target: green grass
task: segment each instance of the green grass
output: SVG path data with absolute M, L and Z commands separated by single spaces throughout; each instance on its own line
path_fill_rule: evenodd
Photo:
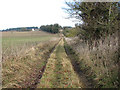
M 29 44 L 27 43 L 31 44 L 38 43 L 42 42 L 47 41 L 51 38 L 53 37 L 51 36 L 44 36 L 34 37 L 30 36 L 32 37 L 17 37 L 13 38 L 15 37 L 11 37 L 7 38 L 9 37 L 5 38 L 6 37 L 2 38 L 2 46 L 4 51 L 6 47 L 10 47 L 13 46 L 11 47 L 18 46 L 19 46 L 23 44 Z
M 61 52 L 64 52 L 64 48 L 63 50 L 62 46 L 59 45 L 56 49 L 56 53 L 55 51 L 56 55 L 55 69 L 54 72 L 56 73 L 55 78 L 55 80 L 56 84 L 55 82 L 54 86 L 56 89 L 59 85 L 60 87 L 60 85 L 62 82 L 61 83 L 62 79 L 63 78 L 60 78 L 65 76 L 61 73 L 63 73 L 62 68 L 63 67 L 61 58 L 60 54 L 61 56 Z
M 62 39 L 57 46 L 54 51 L 51 55 L 51 56 L 48 61 L 45 71 L 40 81 L 40 85 L 39 83 L 37 87 L 40 88 L 78 88 L 82 87 L 82 85 L 80 81 L 79 83 L 79 79 L 78 77 L 74 71 L 72 66 L 68 58 L 67 57 L 67 56 L 64 49 L 64 43 L 63 39 Z
M 13 47 L 13 45 L 17 45 L 21 43 L 21 44 L 25 43 L 34 42 L 40 42 L 47 41 L 53 37 L 57 36 L 58 35 L 49 34 L 47 33 L 42 35 L 41 33 L 42 33 L 44 32 L 39 32 L 37 33 L 37 34 L 30 32 L 27 32 L 28 35 L 25 34 L 27 33 L 21 33 L 17 32 L 17 33 L 12 34 L 14 33 L 3 33 L 2 42 L 3 49 L 5 45 L 6 46 L 7 44 L 8 47 L 12 45 Z M 16 35 L 19 33 L 19 36 Z M 38 34 L 39 33 L 41 35 L 38 35 Z M 5 35 L 6 34 L 8 35 Z
M 79 34 L 79 30 L 78 30 L 74 28 L 70 29 L 68 29 L 64 30 L 63 34 L 67 37 L 74 37 L 78 35 Z

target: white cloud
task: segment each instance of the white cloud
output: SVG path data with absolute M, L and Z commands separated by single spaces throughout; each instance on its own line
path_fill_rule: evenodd
M 49 24 L 59 23 L 60 25 L 65 26 L 69 25 L 74 26 L 74 23 L 68 19 L 62 18 L 67 16 L 61 8 L 65 6 L 64 1 L 65 0 L 0 0 L 0 29 L 3 29 L 15 27 L 38 26 Z

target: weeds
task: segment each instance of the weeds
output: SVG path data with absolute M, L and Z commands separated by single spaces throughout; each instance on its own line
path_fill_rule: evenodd
M 118 38 L 117 34 L 110 36 L 105 39 L 103 43 L 102 40 L 99 40 L 99 44 L 98 47 L 95 47 L 95 46 L 91 49 L 89 49 L 89 45 L 81 41 L 78 41 L 74 43 L 70 42 L 67 42 L 72 48 L 79 57 L 79 59 L 77 59 L 77 62 L 80 63 L 80 68 L 82 69 L 83 67 L 83 70 L 85 73 L 87 75 L 93 80 L 98 83 L 94 86 L 96 87 L 115 88 L 119 87 L 118 76 L 118 62 L 119 64 L 118 57 Z M 70 53 L 72 51 L 70 47 L 69 50 Z M 86 72 L 89 71 L 91 72 Z

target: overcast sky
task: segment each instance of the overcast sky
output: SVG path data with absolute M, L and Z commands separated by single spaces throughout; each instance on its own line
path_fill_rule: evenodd
M 57 23 L 63 26 L 74 26 L 75 22 L 72 22 L 72 20 L 65 19 L 66 16 L 67 18 L 67 15 L 62 8 L 66 6 L 64 0 L 0 0 L 0 30 L 2 29 L 18 27 L 25 27 L 32 26 L 36 26 L 40 27 L 41 25 L 52 24 Z

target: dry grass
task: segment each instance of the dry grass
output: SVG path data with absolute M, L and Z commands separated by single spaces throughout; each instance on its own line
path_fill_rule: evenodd
M 82 66 L 80 66 L 84 69 L 82 70 L 86 70 L 86 73 L 88 76 L 91 75 L 91 78 L 95 80 L 97 82 L 97 86 L 95 87 L 105 87 L 109 88 L 118 87 L 119 83 L 118 82 L 118 61 L 119 63 L 118 58 L 118 38 L 117 34 L 110 36 L 105 38 L 105 40 L 103 43 L 102 40 L 99 40 L 99 44 L 98 47 L 92 47 L 94 48 L 90 50 L 89 47 L 89 45 L 84 43 L 81 41 L 77 41 L 77 43 L 72 43 L 72 40 L 68 42 L 72 47 L 76 52 L 79 56 L 79 58 L 78 62 L 82 63 Z M 90 70 L 88 73 L 87 70 Z
M 26 53 L 24 57 L 18 58 L 10 58 L 10 59 L 5 61 L 3 64 L 3 68 L 2 73 L 3 73 L 2 77 L 3 81 L 2 82 L 3 88 L 23 88 L 32 87 L 33 83 L 34 84 L 40 69 L 46 64 L 47 60 L 48 57 L 51 51 L 51 50 L 58 41 L 59 40 L 55 40 L 55 41 L 46 42 L 35 47 L 30 49 L 29 52 Z M 52 44 L 49 44 L 50 43 Z
M 47 33 L 40 31 L 36 31 L 34 32 L 2 32 L 2 68 L 2 77 L 3 81 L 2 82 L 3 88 L 17 88 L 21 87 L 22 88 L 31 87 L 33 83 L 34 84 L 40 69 L 46 64 L 48 58 L 52 48 L 53 48 L 58 41 L 59 39 L 58 35 L 55 35 Z

